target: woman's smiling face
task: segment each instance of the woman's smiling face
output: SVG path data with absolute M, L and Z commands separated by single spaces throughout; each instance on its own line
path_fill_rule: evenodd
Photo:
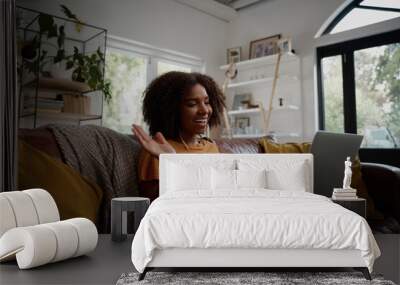
M 205 88 L 199 84 L 195 84 L 188 94 L 184 95 L 183 99 L 180 106 L 180 112 L 181 132 L 187 134 L 191 135 L 204 134 L 206 131 L 208 123 L 212 113 L 212 108 L 209 102 L 209 98 Z

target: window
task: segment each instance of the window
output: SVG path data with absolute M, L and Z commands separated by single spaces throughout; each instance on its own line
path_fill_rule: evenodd
M 170 71 L 178 71 L 187 72 L 191 72 L 191 68 L 186 66 L 180 65 L 162 61 L 158 61 L 157 66 L 157 74 L 158 76 Z
M 342 6 L 334 18 L 326 27 L 322 32 L 322 35 L 327 34 L 333 34 L 373 24 L 400 17 L 400 1 L 396 0 L 356 0 L 352 1 L 348 1 L 349 4 Z
M 319 118 L 320 129 L 337 132 L 357 133 L 364 135 L 362 147 L 367 148 L 400 148 L 400 30 L 380 35 L 317 48 L 318 66 Z
M 325 118 L 325 130 L 332 132 L 344 132 L 343 102 L 343 90 L 342 71 L 342 67 L 341 56 L 334 56 L 328 57 L 322 59 L 323 85 L 324 102 Z
M 399 43 L 358 50 L 354 52 L 355 76 L 356 95 L 357 133 L 364 135 L 363 147 L 372 148 L 391 148 L 400 147 L 400 47 Z
M 112 97 L 110 102 L 104 102 L 103 121 L 103 125 L 114 130 L 125 133 L 130 133 L 132 123 L 143 125 L 142 112 L 141 113 L 142 104 L 142 95 L 147 83 L 147 69 L 148 59 L 137 55 L 116 49 L 110 48 L 107 53 L 106 58 L 106 79 L 110 80 L 111 84 Z
M 355 8 L 351 11 L 332 29 L 331 34 L 337 33 L 348 30 L 357 28 L 376 23 L 392 19 L 400 16 L 400 13 L 396 12 L 384 11 L 374 10 L 359 8 Z
M 166 72 L 173 71 L 181 71 L 188 72 L 195 71 L 199 72 L 203 70 L 204 62 L 199 58 L 172 51 L 160 49 L 152 46 L 141 43 L 112 36 L 108 37 L 108 46 L 106 56 L 106 71 L 105 76 L 111 83 L 111 91 L 112 97 L 109 102 L 104 102 L 103 111 L 103 125 L 119 132 L 126 133 L 130 133 L 132 123 L 138 124 L 148 129 L 143 120 L 142 107 L 143 93 L 147 85 L 156 77 Z

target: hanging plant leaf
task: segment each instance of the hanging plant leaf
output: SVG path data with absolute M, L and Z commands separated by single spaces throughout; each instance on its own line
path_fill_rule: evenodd
M 53 62 L 56 63 L 62 61 L 65 57 L 65 50 L 63 49 L 59 49 L 57 52 L 56 56 L 54 58 Z
M 49 31 L 53 26 L 54 25 L 54 21 L 53 17 L 47 14 L 40 14 L 39 17 L 38 21 L 40 29 L 40 32 L 44 33 Z
M 47 33 L 47 37 L 50 38 L 57 37 L 58 33 L 57 32 L 57 25 L 55 24 L 50 27 L 49 28 Z
M 68 18 L 73 19 L 79 21 L 75 14 L 72 13 L 69 8 L 64 5 L 60 5 L 62 11 Z
M 37 50 L 39 46 L 39 42 L 37 38 L 37 36 L 35 36 L 31 41 L 25 44 L 24 45 L 21 50 L 21 54 L 24 59 L 34 59 L 37 55 Z
M 57 43 L 59 48 L 63 48 L 64 47 L 65 35 L 64 26 L 60 26 L 59 29 L 59 34 L 57 39 Z
M 66 63 L 66 68 L 67 70 L 71 69 L 74 65 L 74 62 L 72 60 L 68 60 Z

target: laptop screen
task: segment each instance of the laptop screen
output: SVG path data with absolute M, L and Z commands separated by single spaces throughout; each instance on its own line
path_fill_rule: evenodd
M 352 162 L 358 154 L 358 151 L 362 141 L 363 137 L 362 135 L 348 134 L 344 133 L 331 133 L 322 131 L 318 131 L 313 140 L 311 147 L 311 152 L 314 157 L 314 193 L 317 194 L 331 197 L 332 195 L 333 188 L 341 188 L 343 183 L 344 173 L 344 163 L 347 157 L 351 157 Z

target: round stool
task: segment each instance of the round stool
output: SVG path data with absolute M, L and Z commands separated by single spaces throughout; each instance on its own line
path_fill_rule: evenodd
M 141 220 L 144 216 L 150 204 L 150 199 L 142 197 L 119 197 L 117 198 L 113 198 L 111 202 L 111 235 L 113 241 L 124 241 L 127 237 L 127 212 L 134 212 L 134 234 L 136 232 Z

